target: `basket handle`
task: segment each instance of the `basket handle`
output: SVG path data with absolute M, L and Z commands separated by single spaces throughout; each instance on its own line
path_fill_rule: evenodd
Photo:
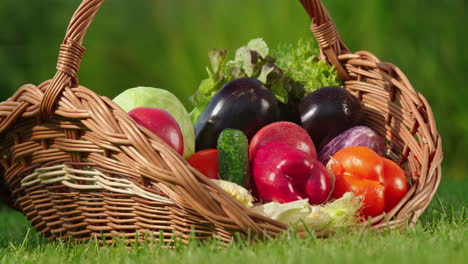
M 302 4 L 312 21 L 310 28 L 316 39 L 319 45 L 322 56 L 331 64 L 334 65 L 341 80 L 345 81 L 350 79 L 350 76 L 338 59 L 338 55 L 350 53 L 349 49 L 346 46 L 341 39 L 338 33 L 335 25 L 327 10 L 321 0 L 299 0 Z
M 73 86 L 78 84 L 78 79 L 77 75 L 85 49 L 82 45 L 83 39 L 90 25 L 101 6 L 104 0 L 84 0 L 74 14 L 67 29 L 64 40 L 60 47 L 59 57 L 57 64 L 57 71 L 50 84 L 46 89 L 40 107 L 40 111 L 41 119 L 46 119 L 52 115 L 55 105 L 63 90 L 68 86 Z M 309 15 L 312 21 L 311 30 L 315 36 L 320 47 L 321 53 L 331 64 L 335 66 L 341 79 L 348 80 L 349 76 L 343 65 L 338 61 L 338 55 L 345 53 L 349 53 L 349 51 L 337 33 L 336 28 L 326 9 L 320 0 L 300 0 L 306 11 Z
M 83 39 L 87 31 L 87 30 L 101 6 L 104 0 L 83 0 L 82 2 L 74 14 L 68 26 L 63 43 L 60 46 L 59 56 L 56 69 L 57 71 L 50 84 L 46 89 L 40 106 L 40 115 L 42 120 L 46 119 L 52 115 L 56 103 L 65 87 L 78 85 L 78 79 L 77 75 L 85 49 L 82 45 Z

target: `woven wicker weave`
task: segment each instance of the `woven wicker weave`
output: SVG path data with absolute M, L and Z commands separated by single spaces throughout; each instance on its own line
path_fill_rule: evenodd
M 200 239 L 218 238 L 227 243 L 236 233 L 241 235 L 274 236 L 285 230 L 285 225 L 251 212 L 190 166 L 184 159 L 148 130 L 138 125 L 120 108 L 107 98 L 99 96 L 86 88 L 78 85 L 77 75 L 84 49 L 81 45 L 87 29 L 104 0 L 84 0 L 72 18 L 59 54 L 56 74 L 53 79 L 37 86 L 30 84 L 22 86 L 11 98 L 0 104 L 0 124 L 2 183 L 9 189 L 14 206 L 26 215 L 38 231 L 53 239 L 75 238 L 79 241 L 88 240 L 95 236 L 101 243 L 111 243 L 113 235 L 128 241 L 143 240 L 145 235 L 161 238 L 170 246 L 176 238 L 186 242 L 190 236 Z M 365 124 L 373 128 L 388 141 L 388 152 L 405 170 L 411 179 L 411 188 L 399 204 L 389 213 L 372 219 L 372 229 L 405 227 L 413 225 L 431 201 L 441 179 L 442 147 L 431 109 L 424 97 L 415 91 L 403 73 L 392 64 L 383 62 L 367 51 L 351 53 L 341 40 L 327 11 L 319 0 L 300 0 L 313 21 L 311 29 L 320 44 L 322 58 L 335 66 L 347 89 L 363 102 L 366 113 Z

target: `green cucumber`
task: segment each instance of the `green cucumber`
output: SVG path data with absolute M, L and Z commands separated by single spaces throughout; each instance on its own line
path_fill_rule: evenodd
M 236 183 L 242 186 L 246 185 L 249 173 L 248 143 L 248 140 L 244 133 L 240 130 L 227 128 L 220 133 L 217 143 L 218 155 L 218 170 L 220 179 Z

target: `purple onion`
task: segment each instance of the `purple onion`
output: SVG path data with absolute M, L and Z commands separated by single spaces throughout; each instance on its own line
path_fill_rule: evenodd
M 368 127 L 364 126 L 356 126 L 345 131 L 340 134 L 333 139 L 319 152 L 318 159 L 320 161 L 325 165 L 327 164 L 331 156 L 335 154 L 338 151 L 344 148 L 354 146 L 360 146 L 367 147 L 375 151 L 379 156 L 384 156 L 386 147 L 384 141 L 375 131 Z

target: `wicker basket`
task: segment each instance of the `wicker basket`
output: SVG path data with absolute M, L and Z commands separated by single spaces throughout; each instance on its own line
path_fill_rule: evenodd
M 38 86 L 30 84 L 22 86 L 11 98 L 0 104 L 0 125 L 2 180 L 11 193 L 11 201 L 29 220 L 37 230 L 52 239 L 72 238 L 84 242 L 95 236 L 102 243 L 112 243 L 112 238 L 116 236 L 130 243 L 153 236 L 171 245 L 176 238 L 185 242 L 191 237 L 202 240 L 216 237 L 227 244 L 235 235 L 274 236 L 288 228 L 282 224 L 249 211 L 192 167 L 179 155 L 153 134 L 137 124 L 119 107 L 110 100 L 78 85 L 77 75 L 84 50 L 81 44 L 87 29 L 104 0 L 84 0 L 73 16 L 60 49 L 56 76 Z M 327 11 L 319 0 L 300 0 L 313 22 L 311 28 L 319 43 L 322 58 L 335 66 L 347 89 L 363 102 L 366 114 L 365 124 L 373 128 L 388 141 L 387 147 L 392 156 L 405 170 L 411 180 L 411 189 L 393 210 L 372 220 L 372 229 L 397 228 L 413 225 L 431 201 L 441 179 L 442 146 L 430 107 L 424 97 L 415 91 L 404 74 L 392 64 L 383 62 L 370 53 L 364 51 L 351 53 L 341 40 Z

